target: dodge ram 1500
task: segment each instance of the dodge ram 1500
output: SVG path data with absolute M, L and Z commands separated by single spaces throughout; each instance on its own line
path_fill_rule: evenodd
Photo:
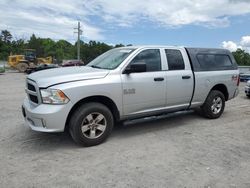
M 85 66 L 52 69 L 30 74 L 27 78 L 26 87 L 27 96 L 24 101 L 22 108 L 26 123 L 32 129 L 36 131 L 47 132 L 61 132 L 68 129 L 74 141 L 79 144 L 86 146 L 96 145 L 102 143 L 110 134 L 115 123 L 132 119 L 189 109 L 200 108 L 202 113 L 208 118 L 213 119 L 220 117 L 224 110 L 225 102 L 237 96 L 238 92 L 239 78 L 239 73 L 237 65 L 233 56 L 228 50 L 219 49 L 192 48 L 161 46 L 132 46 L 128 47 L 116 48 L 101 55 Z

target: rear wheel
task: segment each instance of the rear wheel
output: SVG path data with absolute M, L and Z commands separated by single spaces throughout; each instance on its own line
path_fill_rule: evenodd
M 222 92 L 221 92 L 217 90 L 212 90 L 209 94 L 205 102 L 201 108 L 202 112 L 202 114 L 206 117 L 211 119 L 215 119 L 220 117 L 224 110 L 225 104 L 225 97 Z
M 85 146 L 92 146 L 97 145 L 103 142 L 107 139 L 111 132 L 113 128 L 113 116 L 109 109 L 105 106 L 103 104 L 97 103 L 87 103 L 76 109 L 76 110 L 73 114 L 70 120 L 69 126 L 70 128 L 70 133 L 74 141 L 79 144 Z
M 26 63 L 19 63 L 16 67 L 19 72 L 25 72 L 27 70 L 28 66 L 28 64 Z

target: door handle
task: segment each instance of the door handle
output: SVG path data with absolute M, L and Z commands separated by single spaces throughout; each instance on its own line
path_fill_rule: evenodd
M 155 80 L 153 81 L 163 81 L 165 79 L 162 77 L 158 77 L 153 79 Z
M 192 77 L 187 75 L 186 76 L 182 76 L 182 79 L 190 79 Z

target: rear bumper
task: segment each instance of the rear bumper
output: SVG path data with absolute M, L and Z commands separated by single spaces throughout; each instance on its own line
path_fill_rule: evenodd
M 239 91 L 238 87 L 237 87 L 234 93 L 234 97 L 233 95 L 234 98 L 238 96 L 239 92 Z
M 23 115 L 25 120 L 25 124 L 31 128 L 32 130 L 42 132 L 63 132 L 66 124 L 67 117 L 72 106 L 70 102 L 68 104 L 62 105 L 55 105 L 41 104 L 37 106 L 35 106 L 29 102 L 28 98 L 26 97 L 23 103 L 22 108 Z

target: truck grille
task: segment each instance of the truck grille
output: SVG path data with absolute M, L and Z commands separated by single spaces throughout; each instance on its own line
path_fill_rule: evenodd
M 29 97 L 31 101 L 37 104 L 38 104 L 38 100 L 37 96 L 36 96 L 29 94 Z
M 26 91 L 29 99 L 30 101 L 36 104 L 39 104 L 39 92 L 37 88 L 35 83 L 33 81 L 27 80 L 27 86 L 26 84 L 27 88 Z
M 28 84 L 27 88 L 28 86 L 28 90 L 36 92 L 35 86 L 29 83 Z

